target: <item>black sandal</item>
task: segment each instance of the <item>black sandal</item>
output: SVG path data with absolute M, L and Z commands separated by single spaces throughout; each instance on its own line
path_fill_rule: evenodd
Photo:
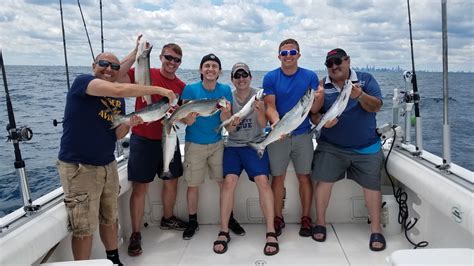
M 326 239 L 326 227 L 321 225 L 315 225 L 312 229 L 312 239 L 318 242 L 324 242 Z M 316 238 L 316 234 L 319 234 L 324 235 L 320 238 Z
M 228 248 L 228 243 L 229 243 L 231 239 L 229 233 L 227 232 L 221 231 L 218 233 L 218 237 L 220 236 L 224 236 L 226 237 L 226 241 L 222 240 L 218 240 L 214 241 L 213 246 L 214 244 L 213 251 L 218 254 L 222 254 L 226 252 Z M 217 245 L 221 245 L 224 247 L 223 250 L 218 251 L 215 249 Z
M 267 241 L 264 248 L 264 254 L 268 256 L 271 256 L 277 254 L 279 251 L 279 243 L 277 242 L 269 242 Z M 270 237 L 274 237 L 278 242 L 277 234 L 274 232 L 267 232 L 266 234 L 266 238 Z M 273 251 L 267 251 L 267 247 L 273 247 L 276 249 Z

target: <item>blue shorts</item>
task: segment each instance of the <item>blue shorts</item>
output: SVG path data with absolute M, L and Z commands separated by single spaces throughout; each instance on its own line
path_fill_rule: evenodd
M 254 181 L 255 176 L 264 175 L 268 176 L 270 172 L 269 163 L 269 158 L 266 150 L 261 160 L 256 152 L 253 148 L 246 146 L 242 147 L 225 147 L 224 151 L 223 160 L 223 167 L 224 177 L 229 174 L 234 174 L 238 176 L 242 173 L 242 170 L 245 170 L 249 178 L 249 180 Z
M 130 140 L 130 150 L 128 164 L 128 180 L 131 181 L 141 183 L 148 183 L 154 180 L 155 175 L 158 175 L 161 179 L 165 180 L 177 178 L 183 175 L 183 165 L 182 165 L 180 149 L 176 149 L 173 160 L 170 164 L 170 171 L 172 174 L 172 178 L 166 178 L 162 176 L 163 168 L 163 161 L 162 144 L 161 140 L 151 140 L 147 138 L 132 134 Z M 177 144 L 179 148 L 179 140 Z

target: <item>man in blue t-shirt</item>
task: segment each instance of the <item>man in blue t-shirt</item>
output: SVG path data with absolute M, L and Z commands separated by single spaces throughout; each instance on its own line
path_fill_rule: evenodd
M 325 216 L 329 201 L 333 184 L 337 181 L 343 179 L 345 171 L 348 178 L 353 180 L 363 187 L 365 199 L 371 221 L 371 233 L 369 246 L 372 251 L 379 251 L 385 249 L 385 240 L 381 232 L 380 218 L 381 200 L 381 172 L 383 161 L 380 139 L 376 132 L 376 114 L 383 104 L 381 91 L 377 82 L 370 73 L 357 72 L 350 68 L 350 58 L 343 49 L 338 48 L 328 51 L 325 64 L 329 75 L 324 79 L 324 104 L 321 111 L 326 112 L 336 100 L 341 91 L 346 80 L 349 79 L 354 84 L 346 108 L 340 117 L 327 122 L 322 130 L 314 155 L 312 179 L 318 182 L 315 192 L 316 211 L 317 217 L 315 226 L 312 235 L 313 239 L 319 242 L 326 241 L 326 225 Z M 322 114 L 316 114 L 312 116 L 313 123 L 317 123 Z
M 216 181 L 221 188 L 223 177 L 223 157 L 224 143 L 220 132 L 215 131 L 222 121 L 230 118 L 231 114 L 232 93 L 230 86 L 217 82 L 222 69 L 221 63 L 219 58 L 213 54 L 208 54 L 202 58 L 200 65 L 201 81 L 185 86 L 181 97 L 184 101 L 188 100 L 209 99 L 218 99 L 224 97 L 228 101 L 225 107 L 220 107 L 220 111 L 211 116 L 205 117 L 198 117 L 198 113 L 191 113 L 181 121 L 187 125 L 185 136 L 185 156 L 183 165 L 184 169 L 184 177 L 188 185 L 187 194 L 187 201 L 189 217 L 188 225 L 183 234 L 183 239 L 187 240 L 191 239 L 199 228 L 197 218 L 197 212 L 199 193 L 199 186 L 203 183 L 206 172 L 209 174 L 209 178 Z M 245 231 L 233 217 L 232 212 L 228 226 L 235 233 L 239 235 L 244 235 Z
M 274 205 L 275 213 L 274 224 L 277 235 L 280 235 L 285 225 L 282 212 L 285 193 L 284 183 L 287 169 L 290 159 L 292 159 L 295 170 L 299 183 L 299 189 L 302 208 L 301 227 L 299 232 L 299 236 L 310 237 L 312 222 L 310 216 L 310 212 L 312 197 L 312 183 L 310 178 L 312 155 L 313 157 L 313 146 L 310 121 L 308 117 L 288 136 L 267 146 L 270 162 L 271 173 L 273 177 L 272 182 L 272 188 L 274 195 Z M 266 115 L 272 127 L 288 112 L 294 107 L 303 96 L 308 88 L 317 89 L 318 78 L 315 72 L 299 67 L 297 62 L 301 55 L 299 45 L 297 41 L 293 39 L 286 39 L 280 43 L 278 57 L 281 62 L 281 66 L 265 75 L 263 81 L 263 87 L 265 96 L 264 100 L 267 108 Z M 317 109 L 318 102 L 323 99 L 316 94 L 315 100 L 311 109 Z
M 58 159 L 58 169 L 64 193 L 64 200 L 68 215 L 68 228 L 73 232 L 72 241 L 72 252 L 75 260 L 87 260 L 90 256 L 92 244 L 92 235 L 98 225 L 101 237 L 106 250 L 107 258 L 115 264 L 122 265 L 119 259 L 117 240 L 117 201 L 119 193 L 119 182 L 114 152 L 116 140 L 124 137 L 128 132 L 130 127 L 143 122 L 139 117 L 132 117 L 129 122 L 119 125 L 116 129 L 111 129 L 113 115 L 125 112 L 125 103 L 123 97 L 141 96 L 155 94 L 160 94 L 173 100 L 177 97 L 172 91 L 160 87 L 115 83 L 120 76 L 128 70 L 121 68 L 121 64 L 115 55 L 106 52 L 98 55 L 92 65 L 94 75 L 86 74 L 80 75 L 76 78 L 67 94 L 62 135 Z M 126 57 L 122 63 L 135 58 L 133 52 Z

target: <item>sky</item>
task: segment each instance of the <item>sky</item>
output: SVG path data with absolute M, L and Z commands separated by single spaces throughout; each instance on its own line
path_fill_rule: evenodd
M 137 35 L 141 34 L 154 45 L 151 62 L 154 67 L 160 67 L 159 54 L 163 45 L 170 42 L 178 43 L 184 51 L 182 69 L 198 69 L 201 58 L 208 53 L 215 53 L 221 60 L 224 69 L 230 69 L 235 62 L 244 61 L 254 70 L 269 70 L 279 67 L 280 63 L 277 57 L 279 44 L 283 39 L 294 38 L 299 42 L 302 55 L 298 66 L 316 70 L 324 69 L 325 54 L 335 47 L 343 48 L 351 57 L 352 66 L 360 67 L 395 68 L 411 69 L 411 62 L 407 0 L 258 0 L 254 1 L 236 0 L 187 1 L 183 0 L 102 0 L 105 50 L 115 53 L 119 58 L 126 56 L 133 48 Z M 2 0 L 0 11 L 0 47 L 3 51 L 4 60 L 7 65 L 64 65 L 64 61 L 59 0 Z M 410 5 L 411 10 L 415 66 L 415 70 L 442 71 L 442 65 L 441 0 L 411 0 Z M 474 71 L 474 0 L 447 0 L 449 71 Z M 76 0 L 62 0 L 68 61 L 71 66 L 89 66 L 92 62 L 92 57 L 78 6 Z M 99 0 L 80 0 L 81 5 L 95 56 L 101 51 L 100 11 Z

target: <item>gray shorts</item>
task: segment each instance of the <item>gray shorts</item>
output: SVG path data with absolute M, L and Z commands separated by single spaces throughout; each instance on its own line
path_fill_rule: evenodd
M 311 170 L 311 165 L 314 149 L 312 139 L 312 134 L 307 133 L 298 135 L 284 138 L 284 139 L 277 141 L 267 146 L 267 150 L 269 155 L 271 174 L 274 176 L 280 176 L 286 173 L 290 158 L 292 160 L 296 174 L 310 174 Z
M 319 142 L 314 153 L 312 179 L 315 181 L 319 181 L 332 183 L 342 179 L 345 177 L 345 172 L 347 172 L 347 178 L 353 180 L 363 187 L 372 190 L 380 191 L 381 187 L 381 172 L 383 165 L 384 158 L 382 150 L 374 154 L 361 154 L 348 150 L 340 148 L 325 142 Z

